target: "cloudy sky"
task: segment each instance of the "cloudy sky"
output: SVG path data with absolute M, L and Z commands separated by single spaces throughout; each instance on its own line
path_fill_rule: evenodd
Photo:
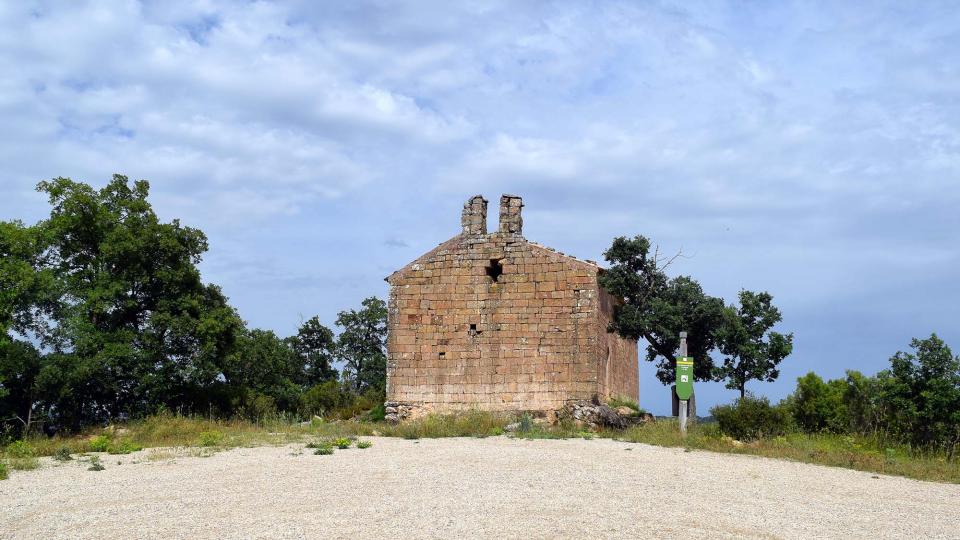
M 779 399 L 808 369 L 833 378 L 853 367 L 873 374 L 913 337 L 936 332 L 960 350 L 960 12 L 953 3 L 495 2 L 244 2 L 1 2 L 0 12 L 0 219 L 38 220 L 49 208 L 33 188 L 39 180 L 64 175 L 100 186 L 115 172 L 151 181 L 153 205 L 164 220 L 178 218 L 207 232 L 212 246 L 202 266 L 205 279 L 221 284 L 248 323 L 286 335 L 315 313 L 331 326 L 337 310 L 357 306 L 365 296 L 387 294 L 383 277 L 459 231 L 459 207 L 472 194 L 519 193 L 525 200 L 525 237 L 583 258 L 598 259 L 613 236 L 645 234 L 667 251 L 687 254 L 671 270 L 698 278 L 708 292 L 732 300 L 741 288 L 770 291 L 785 314 L 781 330 L 795 332 L 795 349 L 777 383 L 751 384 L 747 388 Z M 668 411 L 668 395 L 645 362 L 641 367 L 641 404 L 657 413 Z M 698 386 L 701 407 L 732 399 L 734 392 L 714 384 Z

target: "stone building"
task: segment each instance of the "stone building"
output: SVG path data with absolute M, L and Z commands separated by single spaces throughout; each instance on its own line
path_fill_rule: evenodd
M 501 196 L 499 226 L 496 232 L 487 233 L 487 201 L 479 194 L 466 201 L 461 218 L 462 232 L 386 278 L 391 287 L 388 326 L 387 397 L 388 415 L 400 419 L 417 416 L 428 412 L 473 409 L 497 411 L 557 411 L 569 401 L 620 396 L 638 400 L 638 344 L 607 331 L 616 299 L 598 286 L 597 275 L 603 271 L 595 262 L 582 260 L 526 240 L 522 234 L 521 198 L 510 194 Z

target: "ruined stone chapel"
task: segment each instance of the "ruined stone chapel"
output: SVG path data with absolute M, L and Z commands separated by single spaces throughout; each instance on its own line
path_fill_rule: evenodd
M 496 411 L 557 411 L 570 401 L 620 396 L 638 400 L 638 344 L 607 331 L 616 299 L 599 287 L 597 277 L 603 270 L 593 261 L 577 259 L 525 239 L 522 234 L 522 198 L 504 194 L 500 201 L 499 229 L 487 233 L 487 200 L 477 194 L 465 203 L 461 217 L 462 232 L 385 278 L 390 285 L 388 327 L 387 414 L 400 420 L 434 412 L 473 409 Z

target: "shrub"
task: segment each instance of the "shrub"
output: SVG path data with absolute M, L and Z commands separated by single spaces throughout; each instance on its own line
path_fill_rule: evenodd
M 721 431 L 725 434 L 742 441 L 749 441 L 766 437 L 776 437 L 789 431 L 791 424 L 791 419 L 788 409 L 784 406 L 771 406 L 768 399 L 764 397 L 756 397 L 748 395 L 735 401 L 733 405 L 720 405 L 711 409 L 711 413 L 715 418 Z
M 846 432 L 849 423 L 844 400 L 846 385 L 845 380 L 833 380 L 826 382 L 815 373 L 811 372 L 806 375 L 797 379 L 797 389 L 789 400 L 792 415 L 798 427 L 808 432 L 815 432 L 828 431 L 837 433 Z
M 0 462 L 0 480 L 4 480 L 8 478 L 10 476 L 9 475 L 6 463 Z
M 350 447 L 352 443 L 350 439 L 343 437 L 338 438 L 334 441 L 334 445 L 341 449 L 346 449 Z
M 98 456 L 93 456 L 90 458 L 90 462 L 91 466 L 88 469 L 88 471 L 102 471 L 106 469 L 102 464 Z
M 69 461 L 73 459 L 71 455 L 71 449 L 67 446 L 62 446 L 57 449 L 53 455 L 53 460 L 64 462 Z
M 30 444 L 23 440 L 19 440 L 9 444 L 6 448 L 6 454 L 11 458 L 30 458 L 35 457 L 36 453 L 35 449 Z
M 330 380 L 314 386 L 309 389 L 300 396 L 300 406 L 301 414 L 307 416 L 314 415 L 318 415 L 322 416 L 330 413 L 337 409 L 351 405 L 353 402 L 354 396 L 345 391 L 336 380 Z
M 381 401 L 370 411 L 369 416 L 369 420 L 376 422 L 381 422 L 385 420 L 385 403 Z
M 224 437 L 223 433 L 216 431 L 204 431 L 199 434 L 198 441 L 199 446 L 206 447 L 211 447 L 218 446 L 222 441 Z
M 111 442 L 109 437 L 105 435 L 99 435 L 90 439 L 89 444 L 91 451 L 96 452 L 106 452 L 109 447 Z
M 333 454 L 334 450 L 331 446 L 328 446 L 324 445 L 326 446 L 321 446 L 317 448 L 314 452 L 315 455 L 329 455 Z
M 106 451 L 110 454 L 129 454 L 142 449 L 142 447 L 128 440 L 123 440 L 121 441 L 114 441 L 109 444 Z
M 366 449 L 371 447 L 372 446 L 372 442 L 364 440 L 363 440 L 356 442 L 356 447 L 359 449 Z
M 518 432 L 523 433 L 530 432 L 534 426 L 532 417 L 529 413 L 525 413 L 521 416 L 517 430 Z

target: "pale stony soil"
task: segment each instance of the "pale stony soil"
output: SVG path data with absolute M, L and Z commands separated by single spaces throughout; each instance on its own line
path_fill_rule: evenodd
M 104 456 L 105 472 L 89 472 L 86 463 L 55 464 L 47 459 L 40 470 L 14 473 L 0 484 L 0 538 L 449 538 L 453 537 L 548 538 L 656 537 L 661 538 L 960 538 L 960 485 L 939 484 L 769 459 L 663 448 L 604 440 L 515 440 L 498 438 L 412 440 L 372 438 L 373 448 L 341 450 L 330 456 L 316 456 L 299 445 L 222 451 L 210 457 L 179 456 L 173 451 L 143 451 L 127 456 Z

